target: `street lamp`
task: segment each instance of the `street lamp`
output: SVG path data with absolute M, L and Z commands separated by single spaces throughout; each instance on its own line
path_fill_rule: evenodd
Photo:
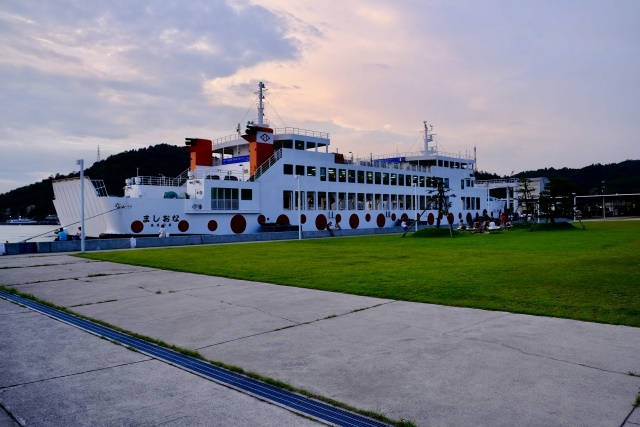
M 242 181 L 244 181 L 244 168 L 243 164 L 239 164 L 240 168 L 241 166 L 242 176 Z
M 417 183 L 413 183 L 412 185 L 414 188 L 414 200 L 415 220 L 415 230 L 417 233 L 418 229 L 418 210 L 417 187 Z
M 85 251 L 85 223 L 84 200 L 84 159 L 80 159 L 76 160 L 76 164 L 80 166 L 80 181 L 81 203 L 81 252 L 84 253 Z

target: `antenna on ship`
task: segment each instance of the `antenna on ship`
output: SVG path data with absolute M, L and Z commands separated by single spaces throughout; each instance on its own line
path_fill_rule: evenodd
M 258 122 L 258 126 L 262 126 L 264 123 L 264 102 L 263 104 L 264 96 L 264 91 L 267 91 L 263 82 L 259 82 L 259 91 L 257 92 L 259 100 L 258 105 L 258 119 L 257 117 Z
M 476 148 L 474 145 L 474 172 L 476 172 L 478 171 L 477 164 L 477 157 Z
M 428 143 L 434 140 L 433 139 L 434 134 L 429 134 L 430 129 L 432 132 L 433 128 L 433 125 L 429 125 L 428 126 L 427 121 L 423 121 L 424 127 L 424 150 L 425 154 L 429 150 Z

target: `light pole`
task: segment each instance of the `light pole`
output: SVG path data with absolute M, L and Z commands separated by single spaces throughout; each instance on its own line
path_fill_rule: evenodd
M 576 193 L 572 193 L 573 197 L 573 220 L 575 223 L 577 214 L 576 211 L 577 207 L 576 198 Z
M 417 233 L 418 229 L 418 208 L 417 189 L 417 183 L 413 183 L 412 185 L 414 188 L 414 210 L 416 211 L 415 214 L 415 230 Z
M 85 224 L 84 201 L 84 159 L 80 159 L 76 160 L 76 164 L 80 166 L 80 181 L 81 203 L 81 252 L 84 253 L 85 251 Z
M 295 175 L 295 179 L 297 180 L 297 194 L 298 214 L 299 234 L 299 240 L 303 239 L 302 238 L 301 227 L 302 229 L 301 218 L 301 202 L 300 181 L 300 175 Z

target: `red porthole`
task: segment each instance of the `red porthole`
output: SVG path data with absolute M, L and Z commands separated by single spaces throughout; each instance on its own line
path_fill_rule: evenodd
M 244 216 L 237 214 L 239 215 L 234 215 L 231 220 L 230 225 L 233 232 L 237 234 L 240 234 L 244 232 L 246 228 L 246 220 Z
M 434 218 L 435 220 L 433 213 L 429 213 L 427 219 L 427 221 L 429 225 L 433 225 L 434 223 Z
M 359 218 L 357 214 L 352 214 L 349 219 L 349 224 L 352 230 L 353 229 L 357 229 L 359 225 Z
M 316 217 L 315 224 L 317 230 L 325 230 L 325 229 L 327 225 L 327 218 L 322 214 L 321 214 Z
M 132 232 L 134 233 L 138 233 L 142 232 L 144 228 L 144 224 L 141 221 L 137 220 L 133 222 L 132 222 L 130 227 Z
M 282 214 L 277 218 L 276 223 L 279 225 L 290 225 L 290 221 L 287 215 Z

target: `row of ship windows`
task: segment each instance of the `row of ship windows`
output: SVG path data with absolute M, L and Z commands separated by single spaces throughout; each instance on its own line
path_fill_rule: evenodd
M 339 192 L 322 192 L 300 191 L 301 210 L 392 210 L 435 209 L 435 200 L 427 195 L 394 194 L 353 193 Z M 283 190 L 283 210 L 298 210 L 298 191 Z M 460 197 L 460 209 L 467 210 L 480 210 L 480 197 Z M 448 197 L 444 203 L 448 203 Z
M 300 200 L 306 201 L 302 204 L 301 209 L 310 210 L 376 210 L 399 209 L 418 209 L 435 208 L 434 203 L 430 197 L 424 195 L 390 194 L 327 192 L 301 191 Z M 211 210 L 239 210 L 239 200 L 252 200 L 252 189 L 221 188 L 211 188 Z M 298 191 L 286 190 L 283 193 L 283 209 L 288 210 L 298 209 Z M 470 210 L 480 210 L 480 197 L 460 197 L 461 209 Z
M 419 175 L 401 174 L 348 169 L 319 167 L 319 181 L 353 183 L 386 185 L 430 187 L 437 187 L 438 183 L 442 181 L 447 189 L 449 186 L 449 178 L 427 177 Z M 287 175 L 303 175 L 316 177 L 318 169 L 314 166 L 283 164 L 283 173 Z M 461 184 L 462 188 L 473 186 L 473 180 L 469 179 L 464 179 Z

